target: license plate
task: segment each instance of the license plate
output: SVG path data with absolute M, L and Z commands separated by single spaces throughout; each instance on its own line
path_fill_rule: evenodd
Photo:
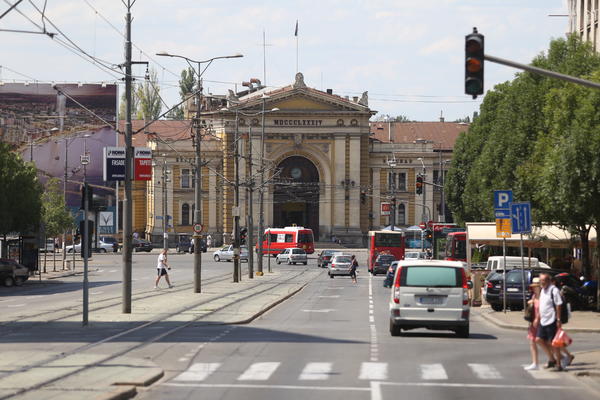
M 419 303 L 424 304 L 436 304 L 436 305 L 444 303 L 443 302 L 443 297 L 441 296 L 426 296 L 424 297 L 420 297 L 419 299 Z
M 519 292 L 519 289 L 517 288 L 507 288 L 507 292 Z

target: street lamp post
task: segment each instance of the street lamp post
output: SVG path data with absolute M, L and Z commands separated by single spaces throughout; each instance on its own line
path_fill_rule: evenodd
M 84 208 L 84 230 L 82 238 L 82 242 L 81 251 L 83 251 L 83 318 L 82 323 L 85 327 L 88 323 L 88 314 L 89 306 L 88 302 L 89 298 L 88 261 L 89 253 L 90 252 L 89 245 L 89 225 L 88 220 L 89 206 L 89 200 L 91 196 L 88 195 L 89 189 L 87 182 L 87 165 L 90 161 L 87 149 L 87 137 L 91 136 L 87 134 L 83 136 L 84 138 L 84 153 L 81 158 L 81 162 L 84 171 L 83 176 L 83 182 L 84 188 L 83 192 Z M 73 251 L 75 251 L 75 247 L 73 247 Z
M 195 161 L 194 176 L 195 184 L 194 199 L 195 203 L 194 214 L 194 225 L 201 224 L 202 217 L 201 210 L 201 169 L 202 165 L 201 160 L 201 118 L 202 86 L 202 75 L 214 60 L 218 59 L 235 58 L 243 57 L 243 54 L 216 57 L 201 61 L 191 59 L 184 56 L 170 54 L 166 52 L 162 52 L 155 55 L 160 56 L 179 58 L 184 59 L 195 72 L 197 76 L 197 87 L 195 99 L 196 101 L 196 117 L 194 121 L 195 133 L 194 141 L 195 149 Z M 194 237 L 194 293 L 201 293 L 201 268 L 202 262 L 200 244 L 201 235 L 195 232 Z M 197 68 L 195 70 L 192 64 L 196 64 Z M 202 64 L 207 64 L 203 70 Z
M 169 183 L 168 175 L 170 172 L 167 168 L 167 163 L 166 154 L 162 154 L 163 158 L 162 173 L 162 180 L 163 202 L 163 208 L 162 212 L 163 218 L 163 249 L 168 250 L 169 247 L 168 242 L 168 208 L 167 185 L 168 181 Z
M 260 175 L 259 198 L 259 224 L 257 236 L 259 249 L 257 257 L 258 257 L 257 274 L 259 276 L 263 275 L 263 249 L 264 227 L 264 186 L 265 182 L 264 177 L 264 151 L 265 143 L 264 145 L 265 137 L 265 108 L 266 100 L 270 97 L 265 94 L 261 96 L 262 102 L 261 132 L 260 151 Z

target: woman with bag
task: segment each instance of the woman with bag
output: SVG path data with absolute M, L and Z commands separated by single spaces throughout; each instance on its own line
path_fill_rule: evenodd
M 539 370 L 538 354 L 538 350 L 536 342 L 537 331 L 540 323 L 539 306 L 539 299 L 540 289 L 539 278 L 535 278 L 533 278 L 532 283 L 529 287 L 529 289 L 532 293 L 532 297 L 528 302 L 524 318 L 529 321 L 529 325 L 527 337 L 530 343 L 530 347 L 532 362 L 533 363 L 523 368 L 526 370 Z

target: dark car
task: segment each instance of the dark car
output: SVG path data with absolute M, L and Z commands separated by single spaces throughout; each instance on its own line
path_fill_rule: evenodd
M 318 261 L 317 265 L 322 268 L 326 268 L 331 261 L 331 260 L 333 256 L 336 252 L 339 252 L 339 250 L 323 250 L 318 256 Z
M 375 275 L 379 273 L 384 274 L 382 273 L 387 273 L 388 269 L 392 263 L 396 260 L 394 256 L 390 254 L 381 254 L 377 256 L 377 257 L 373 266 L 372 274 Z
M 143 251 L 150 252 L 153 248 L 153 247 L 152 243 L 146 240 L 142 239 L 135 239 L 134 237 L 133 242 L 133 248 L 135 252 Z
M 522 285 L 522 273 L 520 269 L 514 269 L 506 272 L 506 306 L 512 310 L 523 310 Z M 493 273 L 488 276 L 485 298 L 490 305 L 494 311 L 501 311 L 503 308 L 503 273 Z M 528 288 L 533 279 L 543 273 L 547 273 L 553 276 L 559 273 L 560 271 L 548 269 L 534 269 L 524 269 L 526 284 L 525 290 L 527 299 L 531 297 Z
M 391 263 L 391 264 L 388 268 L 387 274 L 385 279 L 383 283 L 383 287 L 389 287 L 391 288 L 393 284 L 393 281 L 396 269 L 398 265 L 398 261 L 395 261 Z
M 28 279 L 29 275 L 29 271 L 27 267 L 23 265 L 18 263 L 12 259 L 0 258 L 0 281 L 5 286 L 9 287 L 15 285 L 20 286 Z
M 202 253 L 206 253 L 207 251 L 207 247 L 206 240 L 203 238 L 201 238 L 200 241 L 200 250 Z M 194 251 L 194 242 L 192 238 L 190 248 L 190 253 L 193 253 Z
M 176 250 L 178 253 L 183 252 L 191 252 L 192 246 L 193 248 L 192 237 L 189 235 L 180 235 L 178 239 L 178 242 L 176 246 Z

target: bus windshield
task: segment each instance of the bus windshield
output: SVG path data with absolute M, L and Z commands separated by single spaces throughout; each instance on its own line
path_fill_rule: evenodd
M 309 243 L 313 242 L 313 236 L 311 233 L 305 232 L 301 232 L 303 233 L 298 233 L 298 238 L 297 242 L 300 243 Z

